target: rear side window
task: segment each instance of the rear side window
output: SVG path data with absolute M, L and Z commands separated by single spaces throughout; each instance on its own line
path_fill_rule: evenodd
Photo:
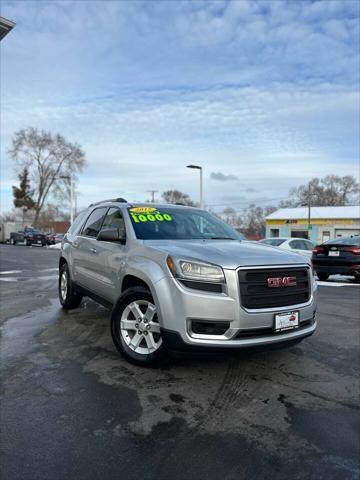
M 98 234 L 100 230 L 107 208 L 97 208 L 91 213 L 86 222 L 82 230 L 82 234 L 86 236 L 92 237 L 96 237 Z
M 309 251 L 313 249 L 314 247 L 314 245 L 309 241 L 303 240 L 303 250 L 307 250 Z
M 265 239 L 263 242 L 263 243 L 274 246 L 280 246 L 285 241 L 282 239 Z
M 290 242 L 289 243 L 291 248 L 294 249 L 303 249 L 303 245 L 301 240 L 294 240 Z

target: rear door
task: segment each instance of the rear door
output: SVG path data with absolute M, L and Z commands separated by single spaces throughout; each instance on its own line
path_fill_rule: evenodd
M 96 238 L 101 228 L 108 207 L 98 207 L 91 212 L 81 230 L 72 243 L 72 253 L 73 275 L 74 281 L 78 284 L 92 291 L 96 292 L 96 286 L 98 282 L 97 261 L 97 242 Z

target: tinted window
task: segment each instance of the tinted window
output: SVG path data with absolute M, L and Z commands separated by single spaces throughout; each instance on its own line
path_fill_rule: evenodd
M 82 233 L 84 235 L 91 237 L 96 237 L 99 232 L 107 209 L 105 208 L 98 208 L 93 211 L 88 218 L 83 228 Z
M 75 219 L 73 223 L 70 227 L 68 231 L 68 233 L 72 235 L 76 235 L 80 229 L 83 222 L 85 218 L 86 212 L 87 211 L 82 211 L 84 212 L 80 212 L 78 216 Z
M 102 228 L 117 228 L 121 237 L 123 237 L 125 233 L 125 226 L 123 216 L 121 210 L 117 208 L 110 208 L 105 218 L 103 223 Z
M 326 245 L 336 244 L 337 245 L 353 245 L 360 246 L 360 236 L 355 236 L 353 237 L 342 237 L 325 242 Z
M 189 208 L 163 207 L 157 208 L 145 207 L 131 207 L 128 210 L 135 232 L 137 238 L 146 240 L 161 239 L 178 240 L 201 239 L 218 239 L 241 240 L 241 236 L 229 226 L 217 218 L 205 211 Z
M 273 238 L 275 239 L 267 239 L 261 240 L 261 244 L 262 243 L 269 245 L 276 246 L 280 246 L 286 240 L 282 239 L 277 239 Z
M 314 246 L 310 241 L 303 240 L 303 242 L 302 240 L 303 245 L 302 249 L 305 250 L 309 250 L 307 251 L 313 250 Z
M 294 240 L 290 242 L 289 243 L 290 247 L 293 249 L 303 249 L 303 242 L 300 240 Z

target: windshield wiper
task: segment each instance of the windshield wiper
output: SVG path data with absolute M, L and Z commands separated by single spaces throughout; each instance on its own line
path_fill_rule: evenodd
M 206 239 L 219 240 L 235 240 L 234 238 L 230 237 L 224 237 L 226 236 L 222 237 L 221 236 L 217 237 L 206 237 Z

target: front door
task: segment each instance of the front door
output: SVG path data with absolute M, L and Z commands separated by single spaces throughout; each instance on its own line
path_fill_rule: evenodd
M 104 298 L 112 302 L 116 301 L 120 294 L 120 282 L 122 277 L 121 272 L 125 265 L 126 244 L 116 241 L 115 242 L 96 240 L 97 255 L 93 258 L 96 263 L 97 279 L 97 293 Z M 116 207 L 111 207 L 108 211 L 102 224 L 102 228 L 114 228 L 118 229 L 121 238 L 126 238 L 126 233 L 122 210 Z

